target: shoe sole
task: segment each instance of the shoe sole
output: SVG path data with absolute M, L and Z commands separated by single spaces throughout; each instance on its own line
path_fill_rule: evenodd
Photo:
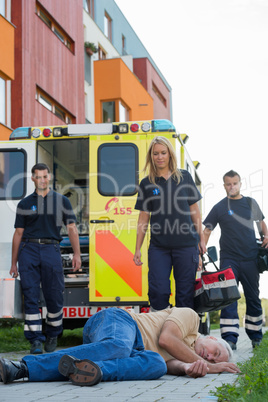
M 43 354 L 43 350 L 39 349 L 35 349 L 34 351 L 30 351 L 30 354 L 35 354 L 33 355 L 38 354 Z
M 80 360 L 75 360 L 72 356 L 64 355 L 60 360 L 58 368 L 59 372 L 64 376 L 69 378 L 74 385 L 83 386 L 92 386 L 97 384 L 101 381 L 102 377 L 102 372 L 98 365 L 90 360 L 86 359 Z
M 5 366 L 4 361 L 1 357 L 0 362 L 0 376 L 1 380 L 5 385 L 7 382 L 7 375 Z
M 50 353 L 55 351 L 57 347 L 57 344 L 55 347 L 51 348 L 45 346 L 44 348 L 45 352 Z

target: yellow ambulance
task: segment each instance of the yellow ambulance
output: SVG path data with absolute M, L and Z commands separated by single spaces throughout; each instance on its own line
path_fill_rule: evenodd
M 9 141 L 0 141 L 0 204 L 2 227 L 0 235 L 0 246 L 2 265 L 0 269 L 0 316 L 22 316 L 18 281 L 9 277 L 11 246 L 16 209 L 19 200 L 32 193 L 34 189 L 30 176 L 31 167 L 38 162 L 46 163 L 50 167 L 52 174 L 51 186 L 56 191 L 68 197 L 76 214 L 82 253 L 82 270 L 74 274 L 71 268 L 72 251 L 66 233 L 63 229 L 62 256 L 65 277 L 64 308 L 64 328 L 80 327 L 86 319 L 99 310 L 110 306 L 127 307 L 139 312 L 148 310 L 147 255 L 149 240 L 149 230 L 142 248 L 143 266 L 136 266 L 133 261 L 135 246 L 138 212 L 134 208 L 137 196 L 137 187 L 144 175 L 142 172 L 148 147 L 153 137 L 159 135 L 167 137 L 171 142 L 176 152 L 180 168 L 187 169 L 191 174 L 197 186 L 201 192 L 201 182 L 197 172 L 198 163 L 191 160 L 185 146 L 187 136 L 178 134 L 170 121 L 165 120 L 58 126 L 48 127 L 24 127 L 13 130 Z M 14 303 L 7 306 L 5 296 L 7 292 Z M 41 293 L 40 305 L 45 318 L 46 311 Z

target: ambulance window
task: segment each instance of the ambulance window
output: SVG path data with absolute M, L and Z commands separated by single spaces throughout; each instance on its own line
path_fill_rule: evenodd
M 4 149 L 0 151 L 0 200 L 13 199 L 20 199 L 24 197 L 26 190 L 26 177 L 25 173 L 26 169 L 26 154 L 21 150 L 6 150 Z
M 126 196 L 135 195 L 138 182 L 138 147 L 134 144 L 104 144 L 98 148 L 98 189 L 99 193 L 105 196 L 111 196 L 115 195 Z

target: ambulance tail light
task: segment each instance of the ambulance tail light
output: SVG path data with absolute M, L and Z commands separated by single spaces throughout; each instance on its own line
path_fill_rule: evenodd
M 51 136 L 52 130 L 50 128 L 47 128 L 43 129 L 43 136 L 46 137 L 46 138 Z
M 53 130 L 53 137 L 57 137 L 68 136 L 68 132 L 67 127 L 54 127 Z
M 131 123 L 130 130 L 135 133 L 139 131 L 140 127 L 138 123 L 133 123 L 132 125 Z
M 16 129 L 10 134 L 9 140 L 26 139 L 30 139 L 31 137 L 31 131 L 30 127 L 20 127 Z
M 118 133 L 123 134 L 124 132 L 124 134 L 128 133 L 129 129 L 128 124 L 126 123 L 122 123 L 118 125 Z
M 152 120 L 152 132 L 176 132 L 175 126 L 168 120 L 164 119 L 160 119 L 158 120 Z

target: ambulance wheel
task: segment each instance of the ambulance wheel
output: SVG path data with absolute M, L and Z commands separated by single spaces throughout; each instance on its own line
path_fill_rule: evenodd
M 205 313 L 204 315 L 200 317 L 200 319 L 199 332 L 204 335 L 209 335 L 210 333 L 210 318 L 209 313 Z

